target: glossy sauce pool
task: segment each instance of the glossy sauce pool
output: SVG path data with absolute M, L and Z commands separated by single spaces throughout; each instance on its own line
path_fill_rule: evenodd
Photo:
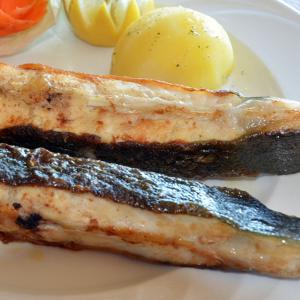
M 275 79 L 270 71 L 267 67 L 259 57 L 245 45 L 237 39 L 232 36 L 230 36 L 231 41 L 233 46 L 235 58 L 235 64 L 233 72 L 226 83 L 222 88 L 237 91 L 246 96 L 271 96 L 283 98 L 283 94 L 280 88 Z

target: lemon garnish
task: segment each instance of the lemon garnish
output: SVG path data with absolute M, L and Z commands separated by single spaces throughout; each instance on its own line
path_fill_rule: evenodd
M 99 46 L 114 46 L 116 43 L 119 37 L 127 28 L 130 24 L 138 19 L 142 15 L 150 11 L 154 8 L 154 4 L 153 0 L 72 0 L 64 0 L 64 7 L 70 22 L 76 35 L 81 39 L 91 44 Z

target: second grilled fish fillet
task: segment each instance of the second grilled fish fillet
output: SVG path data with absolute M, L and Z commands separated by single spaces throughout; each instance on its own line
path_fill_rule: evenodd
M 76 156 L 86 156 L 177 176 L 190 177 L 217 177 L 247 175 L 255 175 L 260 173 L 285 174 L 300 172 L 300 104 L 292 101 L 268 98 L 257 98 L 245 99 L 232 92 L 216 92 L 189 88 L 151 80 L 136 79 L 108 76 L 100 76 L 61 71 L 38 65 L 28 65 L 16 68 L 8 65 L 0 65 L 0 141 L 31 148 L 42 147 Z
M 155 261 L 181 265 L 234 269 L 244 271 L 253 271 L 280 277 L 300 277 L 300 219 L 288 216 L 272 211 L 245 192 L 225 188 L 209 187 L 197 181 L 180 179 L 118 165 L 87 159 L 72 158 L 66 155 L 54 154 L 43 149 L 31 150 L 0 144 L 0 237 L 6 242 L 16 240 L 48 245 L 54 245 L 72 248 L 103 249 L 129 254 Z

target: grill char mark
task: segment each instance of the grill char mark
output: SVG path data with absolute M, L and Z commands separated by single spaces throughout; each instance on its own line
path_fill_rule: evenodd
M 25 229 L 32 230 L 37 229 L 37 228 L 39 224 L 42 219 L 42 218 L 39 214 L 35 213 L 33 213 L 28 216 L 24 217 L 18 216 L 16 220 L 16 224 L 17 224 L 21 227 Z

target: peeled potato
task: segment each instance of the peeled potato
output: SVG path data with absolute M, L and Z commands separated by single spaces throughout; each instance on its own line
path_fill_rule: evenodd
M 153 11 L 145 15 L 135 22 L 126 30 L 117 43 L 112 60 L 112 66 L 111 70 L 112 74 L 158 79 L 190 86 L 217 89 L 225 82 L 232 70 L 234 58 L 232 46 L 229 37 L 221 25 L 215 19 L 193 10 L 180 7 L 165 7 Z

